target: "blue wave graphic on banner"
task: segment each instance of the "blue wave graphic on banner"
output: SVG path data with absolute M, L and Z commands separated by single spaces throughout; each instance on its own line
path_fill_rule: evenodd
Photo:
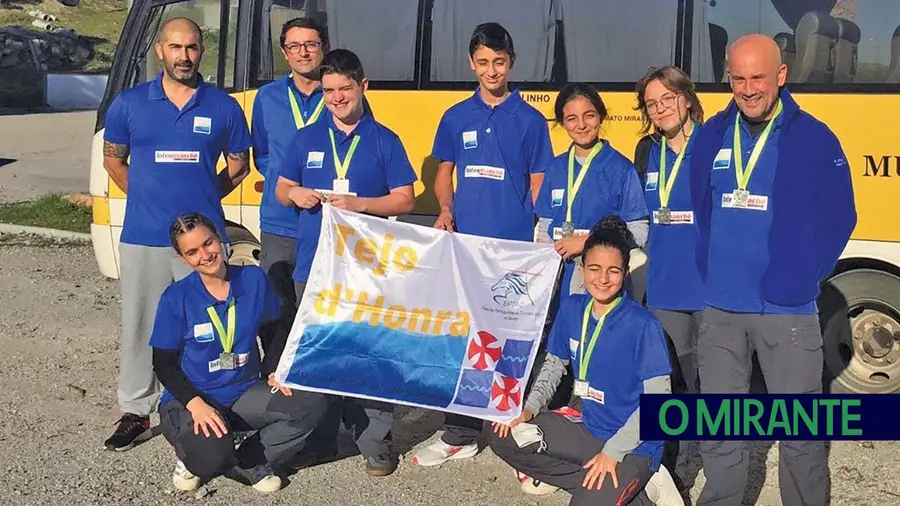
M 466 337 L 453 337 L 449 335 L 427 335 L 351 322 L 338 322 L 306 326 L 299 344 L 287 380 L 298 385 L 329 389 L 438 407 L 447 407 L 453 399 L 468 341 Z

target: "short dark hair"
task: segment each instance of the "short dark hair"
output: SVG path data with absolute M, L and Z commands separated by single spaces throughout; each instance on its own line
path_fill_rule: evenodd
M 326 54 L 320 67 L 321 71 L 320 76 L 323 77 L 328 74 L 336 74 L 348 76 L 360 84 L 365 77 L 365 73 L 361 61 L 355 53 L 346 49 L 335 49 Z
M 567 103 L 577 97 L 583 97 L 590 101 L 599 114 L 601 125 L 609 115 L 607 109 L 597 90 L 592 85 L 585 83 L 567 83 L 560 91 L 556 100 L 554 109 L 556 122 L 562 126 L 564 117 L 563 110 Z
M 221 236 L 214 223 L 204 214 L 197 212 L 192 212 L 180 216 L 170 225 L 169 234 L 171 244 L 177 253 L 181 253 L 178 243 L 178 239 L 183 235 L 199 227 L 205 227 L 211 231 L 215 236 L 221 240 Z
M 618 249 L 622 256 L 625 270 L 629 270 L 630 256 L 630 250 L 636 247 L 634 236 L 627 227 L 627 223 L 620 217 L 616 215 L 608 215 L 603 218 L 593 226 L 585 243 L 581 257 L 583 263 L 586 261 L 587 255 L 592 248 L 603 246 L 612 247 Z
M 478 25 L 475 29 L 471 37 L 469 47 L 469 56 L 473 56 L 478 47 L 483 46 L 497 52 L 505 52 L 510 55 L 511 60 L 515 60 L 515 53 L 513 40 L 509 32 L 501 25 L 495 22 L 489 22 Z
M 280 38 L 280 43 L 281 47 L 285 47 L 287 32 L 294 28 L 302 28 L 314 30 L 317 32 L 322 44 L 323 51 L 329 47 L 329 40 L 327 28 L 317 20 L 311 17 L 299 17 L 287 21 L 282 27 Z

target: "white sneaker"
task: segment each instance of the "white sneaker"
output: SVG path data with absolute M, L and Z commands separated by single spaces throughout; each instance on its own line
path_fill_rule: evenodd
M 455 446 L 449 445 L 440 440 L 424 449 L 415 455 L 411 461 L 412 463 L 427 467 L 439 465 L 451 460 L 470 458 L 476 456 L 479 450 L 477 443 L 461 446 Z
M 658 471 L 652 475 L 645 488 L 645 492 L 650 500 L 657 506 L 685 506 L 685 502 L 674 482 L 668 470 L 664 465 L 660 465 Z
M 176 489 L 184 491 L 193 491 L 199 488 L 200 483 L 200 479 L 194 475 L 188 470 L 180 459 L 177 460 L 172 477 L 173 484 Z
M 279 491 L 282 486 L 281 480 L 277 475 L 269 474 L 252 485 L 253 488 L 258 491 L 264 493 L 271 493 Z
M 531 495 L 540 496 L 552 494 L 559 490 L 560 488 L 534 479 L 523 473 L 517 470 L 514 470 L 516 478 L 520 483 L 521 489 L 524 493 Z

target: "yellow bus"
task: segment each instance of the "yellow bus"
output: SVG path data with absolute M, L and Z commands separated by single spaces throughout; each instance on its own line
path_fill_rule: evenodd
M 119 43 L 94 133 L 90 186 L 93 202 L 92 238 L 100 271 L 108 277 L 118 277 L 118 244 L 127 197 L 108 177 L 102 166 L 102 140 L 105 110 L 117 92 L 149 79 L 160 69 L 152 49 L 161 21 L 173 16 L 189 16 L 203 28 L 206 51 L 200 68 L 204 79 L 236 97 L 250 122 L 256 89 L 288 71 L 276 41 L 284 21 L 300 15 L 316 16 L 327 24 L 333 48 L 346 47 L 358 53 L 373 84 L 367 98 L 376 117 L 399 134 L 419 175 L 415 213 L 399 220 L 430 224 L 437 213 L 431 187 L 436 163 L 428 157 L 437 123 L 444 110 L 473 93 L 475 82 L 467 63 L 468 38 L 478 22 L 500 21 L 513 35 L 518 58 L 511 77 L 526 99 L 547 117 L 556 153 L 567 146 L 565 131 L 552 125 L 552 108 L 558 88 L 570 80 L 596 84 L 611 113 L 602 133 L 615 147 L 631 158 L 638 137 L 639 117 L 634 110 L 634 83 L 649 67 L 672 63 L 688 71 L 697 83 L 708 116 L 724 107 L 730 98 L 725 71 L 726 46 L 745 33 L 765 33 L 777 39 L 789 68 L 789 87 L 802 107 L 828 124 L 837 133 L 850 160 L 859 218 L 853 237 L 820 297 L 826 361 L 825 376 L 834 391 L 889 393 L 900 391 L 900 228 L 892 218 L 894 199 L 900 196 L 900 133 L 895 121 L 900 109 L 900 2 L 893 0 L 349 0 L 134 0 Z M 261 178 L 255 167 L 240 188 L 222 200 L 235 251 L 233 263 L 257 262 Z

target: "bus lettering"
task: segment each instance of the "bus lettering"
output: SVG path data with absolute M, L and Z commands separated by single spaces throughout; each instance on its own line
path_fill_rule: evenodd
M 891 166 L 890 161 L 891 157 L 887 155 L 881 157 L 880 161 L 877 164 L 873 155 L 864 155 L 866 162 L 866 168 L 864 177 L 878 176 L 880 171 L 884 170 L 880 175 L 883 177 L 890 177 L 890 172 Z M 894 158 L 895 162 L 895 166 L 900 167 L 900 156 L 895 155 Z
M 528 94 L 524 94 L 524 98 L 527 103 L 550 103 L 551 99 L 549 94 L 526 93 Z

